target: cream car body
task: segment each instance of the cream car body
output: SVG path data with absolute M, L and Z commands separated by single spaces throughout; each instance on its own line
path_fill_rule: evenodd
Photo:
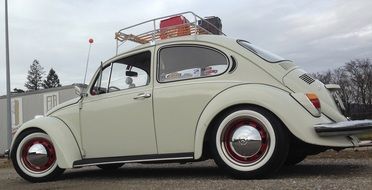
M 70 101 L 59 106 L 48 113 L 46 117 L 35 119 L 22 125 L 15 135 L 15 139 L 29 129 L 39 129 L 47 134 L 55 147 L 57 158 L 56 162 L 60 168 L 71 168 L 91 165 L 136 162 L 173 160 L 190 161 L 203 159 L 208 139 L 208 134 L 213 126 L 213 121 L 226 110 L 235 106 L 244 105 L 256 106 L 269 111 L 278 118 L 292 135 L 307 144 L 330 148 L 341 148 L 357 146 L 355 138 L 350 138 L 351 134 L 324 136 L 318 135 L 314 128 L 318 124 L 343 122 L 347 120 L 340 112 L 330 93 L 321 82 L 314 80 L 310 84 L 298 78 L 306 73 L 301 70 L 292 62 L 283 60 L 277 63 L 271 63 L 245 48 L 234 39 L 223 36 L 205 35 L 193 35 L 158 41 L 154 44 L 141 45 L 128 52 L 120 54 L 102 64 L 103 69 L 116 61 L 146 52 L 150 53 L 150 63 L 148 83 L 142 86 L 101 94 L 92 93 L 96 83 L 101 73 L 101 68 L 95 73 L 86 93 L 82 93 L 82 97 Z M 196 78 L 190 78 L 186 80 L 161 81 L 159 70 L 160 52 L 164 49 L 173 47 L 197 47 L 210 49 L 224 56 L 226 60 L 226 68 L 215 76 Z M 317 110 L 306 96 L 311 91 L 318 96 L 321 106 L 321 112 Z

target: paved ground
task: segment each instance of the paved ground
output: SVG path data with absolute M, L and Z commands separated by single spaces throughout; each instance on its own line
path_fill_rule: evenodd
M 272 179 L 256 180 L 239 180 L 231 179 L 216 167 L 213 161 L 208 161 L 183 165 L 177 164 L 143 165 L 145 164 L 127 164 L 122 168 L 114 172 L 105 172 L 95 167 L 91 167 L 66 171 L 60 180 L 53 182 L 34 184 L 27 182 L 20 178 L 10 166 L 0 162 L 0 189 L 90 189 L 198 189 L 290 189 L 372 189 L 372 150 L 356 151 L 345 151 L 340 153 L 330 152 L 308 158 L 300 164 L 294 167 L 287 167 L 282 169 L 276 177 Z

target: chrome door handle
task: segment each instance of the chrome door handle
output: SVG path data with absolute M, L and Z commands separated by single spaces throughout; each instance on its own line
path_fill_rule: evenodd
M 151 96 L 151 94 L 149 93 L 141 93 L 139 94 L 135 97 L 134 98 L 135 100 L 140 99 L 150 98 Z

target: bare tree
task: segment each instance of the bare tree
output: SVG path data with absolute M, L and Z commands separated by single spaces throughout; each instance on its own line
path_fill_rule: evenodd
M 370 77 L 368 72 L 370 72 L 371 63 L 370 63 L 369 59 L 356 59 L 350 61 L 345 64 L 345 70 L 348 72 L 352 85 L 354 85 L 356 91 L 357 91 L 356 97 L 356 102 L 359 103 L 366 105 L 368 101 L 369 102 L 370 102 L 369 97 L 368 97 L 370 93 L 367 91 L 372 87 L 369 87 L 370 81 L 368 81 Z
M 312 75 L 321 81 L 326 84 L 330 83 L 334 83 L 340 85 L 339 94 L 341 98 L 345 105 L 346 111 L 345 115 L 360 118 L 370 118 L 372 115 L 372 64 L 370 59 L 356 59 L 348 62 L 343 66 L 333 70 L 329 70 L 325 72 L 318 72 Z
M 329 84 L 332 83 L 332 72 L 333 71 L 329 70 L 325 72 L 319 72 L 311 74 L 313 77 L 319 80 L 325 84 Z

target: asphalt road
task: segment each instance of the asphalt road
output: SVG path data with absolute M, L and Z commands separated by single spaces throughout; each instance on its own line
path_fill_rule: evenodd
M 284 168 L 277 174 L 275 178 L 259 180 L 238 180 L 232 179 L 217 168 L 213 161 L 208 161 L 183 165 L 177 164 L 128 164 L 116 171 L 112 172 L 107 172 L 94 167 L 67 170 L 61 178 L 57 181 L 44 183 L 34 184 L 28 182 L 19 177 L 12 167 L 0 168 L 0 190 L 13 189 L 78 189 L 82 190 L 99 189 L 199 189 L 290 189 L 372 189 L 372 152 L 364 153 L 355 153 L 350 151 L 351 156 L 343 155 L 339 156 L 331 155 L 318 156 L 307 159 L 297 166 Z

